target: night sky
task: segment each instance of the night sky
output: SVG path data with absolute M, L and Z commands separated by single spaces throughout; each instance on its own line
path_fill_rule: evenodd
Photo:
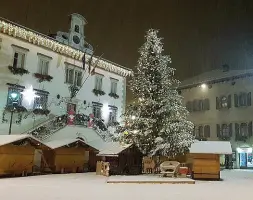
M 54 33 L 59 30 L 64 31 L 68 31 L 69 27 L 68 20 L 68 15 L 74 12 L 81 14 L 87 19 L 88 23 L 85 28 L 86 40 L 94 46 L 98 46 L 96 52 L 97 56 L 104 52 L 104 58 L 108 59 L 127 67 L 134 69 L 138 58 L 138 48 L 143 44 L 145 31 L 151 28 L 160 29 L 160 36 L 164 38 L 165 52 L 171 55 L 173 64 L 172 66 L 177 69 L 176 74 L 180 80 L 198 74 L 207 70 L 215 69 L 220 67 L 224 64 L 228 64 L 232 68 L 242 69 L 249 68 L 253 68 L 253 1 L 247 0 L 134 0 L 72 0 L 68 1 L 62 0 L 1 0 L 0 12 L 0 16 L 18 23 L 45 34 Z M 129 100 L 132 95 L 128 95 Z

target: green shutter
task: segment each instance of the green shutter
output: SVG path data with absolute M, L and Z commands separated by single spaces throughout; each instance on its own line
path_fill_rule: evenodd
M 238 95 L 236 94 L 234 94 L 234 106 L 236 107 L 240 106 L 237 104 L 239 103 L 238 100 Z
M 230 123 L 229 126 L 229 136 L 232 137 L 233 130 L 232 129 L 232 123 Z
M 219 97 L 216 97 L 216 109 L 219 110 L 220 108 L 220 101 Z
M 231 108 L 231 95 L 228 95 L 228 108 Z
M 239 133 L 240 127 L 238 123 L 235 123 L 235 134 L 237 138 L 239 135 Z
M 248 134 L 250 138 L 252 135 L 252 122 L 249 122 L 248 125 Z
M 247 95 L 247 106 L 251 106 L 251 93 L 250 91 Z
M 220 126 L 221 125 L 217 124 L 217 137 L 220 137 L 220 133 L 221 129 L 220 131 Z

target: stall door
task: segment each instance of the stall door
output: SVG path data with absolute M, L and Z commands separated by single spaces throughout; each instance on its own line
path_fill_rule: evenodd
M 247 153 L 243 153 L 245 152 L 239 154 L 240 158 L 240 168 L 247 168 Z
M 40 150 L 36 149 L 34 155 L 34 165 L 36 169 L 40 169 L 41 167 L 42 152 L 42 150 Z

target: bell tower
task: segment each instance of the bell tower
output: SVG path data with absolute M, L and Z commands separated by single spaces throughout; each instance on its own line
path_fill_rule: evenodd
M 75 14 L 71 14 L 71 21 L 69 33 L 69 45 L 74 47 L 75 48 L 82 50 L 84 46 L 85 42 L 84 29 L 84 27 L 87 23 L 86 19 L 82 16 L 80 14 L 74 13 Z

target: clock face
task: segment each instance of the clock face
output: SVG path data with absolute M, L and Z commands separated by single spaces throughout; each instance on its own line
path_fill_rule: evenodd
M 73 38 L 73 40 L 75 44 L 79 44 L 80 42 L 80 38 L 78 36 L 74 35 Z

